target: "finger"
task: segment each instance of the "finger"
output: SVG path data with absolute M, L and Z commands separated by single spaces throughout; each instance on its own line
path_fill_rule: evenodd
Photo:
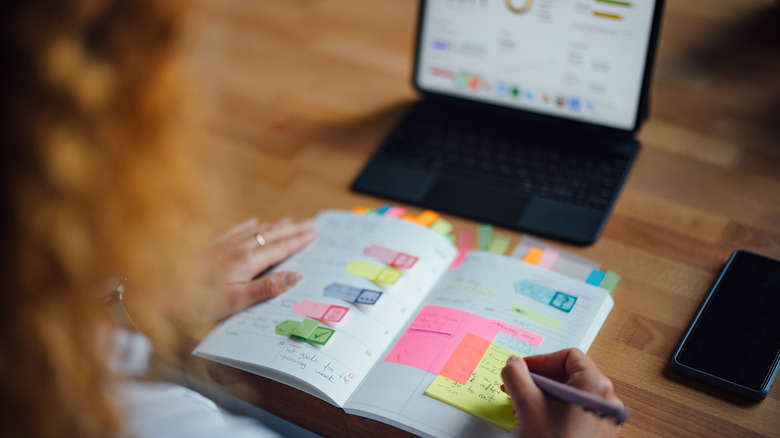
M 251 230 L 257 226 L 258 222 L 256 217 L 251 217 L 245 221 L 231 228 L 220 236 L 215 239 L 213 243 L 223 242 L 232 238 L 236 236 L 243 235 Z
M 513 355 L 508 359 L 504 368 L 502 369 L 501 374 L 504 389 L 510 397 L 516 414 L 521 413 L 532 412 L 540 407 L 544 405 L 544 395 L 532 380 L 526 363 L 520 358 Z
M 552 353 L 530 356 L 526 356 L 524 360 L 530 371 L 561 382 L 565 382 L 568 378 L 568 373 L 566 369 L 566 361 L 572 349 L 564 349 Z
M 310 218 L 296 223 L 289 219 L 284 219 L 273 224 L 263 224 L 251 231 L 246 238 L 243 239 L 244 245 L 249 248 L 260 248 L 284 239 L 311 231 L 315 230 L 314 222 Z M 259 245 L 257 235 L 262 236 L 263 245 Z
M 259 273 L 270 267 L 275 265 L 301 249 L 313 241 L 316 236 L 316 231 L 312 230 L 308 230 L 301 233 L 268 243 L 262 247 L 258 246 L 250 252 L 249 262 L 254 272 Z
M 261 277 L 247 283 L 233 284 L 229 285 L 229 289 L 231 298 L 231 312 L 239 311 L 251 305 L 274 297 L 286 291 L 296 285 L 301 280 L 302 276 L 300 273 L 292 271 L 283 271 Z

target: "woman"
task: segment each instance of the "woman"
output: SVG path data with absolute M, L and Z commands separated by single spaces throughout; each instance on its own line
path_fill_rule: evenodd
M 3 287 L 0 303 L 0 403 L 4 437 L 42 437 L 166 436 L 189 431 L 196 422 L 181 424 L 188 419 L 207 421 L 211 428 L 192 431 L 215 436 L 261 435 L 266 432 L 255 426 L 222 419 L 219 412 L 200 399 L 171 385 L 135 380 L 123 364 L 144 353 L 144 337 L 126 334 L 107 315 L 100 299 L 104 279 L 117 275 L 128 277 L 125 305 L 135 325 L 152 341 L 159 356 L 174 351 L 181 326 L 217 320 L 252 303 L 281 293 L 301 279 L 298 273 L 282 272 L 257 278 L 260 273 L 313 240 L 315 233 L 311 221 L 284 220 L 268 224 L 249 219 L 200 252 L 215 206 L 207 188 L 194 186 L 200 180 L 194 152 L 176 129 L 178 109 L 176 56 L 182 25 L 177 3 L 158 0 L 13 0 L 5 3 L 0 25 L 0 50 L 5 67 L 0 69 L 1 153 L 0 223 L 7 236 L 0 250 Z M 597 418 L 549 401 L 530 384 L 524 361 L 511 361 L 504 379 L 522 424 L 553 431 L 549 424 L 564 421 L 569 425 L 598 425 L 610 433 L 617 430 Z M 548 359 L 563 380 L 574 369 L 574 383 L 614 399 L 609 382 L 581 353 Z M 187 398 L 194 399 L 185 413 L 170 410 Z M 530 420 L 522 416 L 532 408 L 537 414 Z

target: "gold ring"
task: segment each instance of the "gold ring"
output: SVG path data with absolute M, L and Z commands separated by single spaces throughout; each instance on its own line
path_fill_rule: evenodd
M 254 237 L 257 243 L 260 247 L 264 246 L 266 243 L 266 241 L 264 237 L 260 234 L 255 232 Z

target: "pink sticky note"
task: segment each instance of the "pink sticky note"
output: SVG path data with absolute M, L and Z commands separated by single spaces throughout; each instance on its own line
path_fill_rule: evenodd
M 492 327 L 496 327 L 498 331 L 514 337 L 534 346 L 539 347 L 544 339 L 544 337 L 542 336 L 512 325 L 498 319 L 494 319 L 490 323 Z
M 401 217 L 407 213 L 407 211 L 404 207 L 392 206 L 385 214 L 386 217 L 392 217 L 397 218 Z
M 469 229 L 459 230 L 457 237 L 457 247 L 459 251 L 468 251 L 472 249 L 474 234 L 472 230 Z
M 439 374 L 462 385 L 466 384 L 485 353 L 490 346 L 491 342 L 487 340 L 469 333 L 463 339 L 453 354 L 446 363 Z
M 383 262 L 395 268 L 408 269 L 412 267 L 418 260 L 418 258 L 414 256 L 388 248 L 378 245 L 371 245 L 363 249 L 363 255 Z
M 384 361 L 404 364 L 426 370 L 431 369 L 441 352 L 449 343 L 454 332 L 467 313 L 463 311 L 440 306 L 424 306 L 386 357 Z

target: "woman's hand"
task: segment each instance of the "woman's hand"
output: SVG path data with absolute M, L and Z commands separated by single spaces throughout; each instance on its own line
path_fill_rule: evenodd
M 577 349 L 568 349 L 545 355 L 528 356 L 523 359 L 515 356 L 510 357 L 501 373 L 504 384 L 503 388 L 511 398 L 516 420 L 515 432 L 517 437 L 612 437 L 617 436 L 619 428 L 613 420 L 600 417 L 577 406 L 546 396 L 535 384 L 531 378 L 529 371 L 551 378 L 599 396 L 619 405 L 623 403 L 614 395 L 612 383 L 583 352 Z
M 212 243 L 205 256 L 206 265 L 209 270 L 208 285 L 217 298 L 217 302 L 212 306 L 200 309 L 205 320 L 216 320 L 236 312 L 256 303 L 277 296 L 295 285 L 302 277 L 300 273 L 289 271 L 281 271 L 269 275 L 259 276 L 265 271 L 301 249 L 314 240 L 316 233 L 313 221 L 309 219 L 295 223 L 289 217 L 273 223 L 259 223 L 255 217 L 230 230 Z

